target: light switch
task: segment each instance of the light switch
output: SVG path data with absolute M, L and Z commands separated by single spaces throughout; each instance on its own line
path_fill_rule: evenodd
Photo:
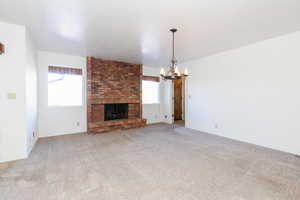
M 15 100 L 16 98 L 16 93 L 7 93 L 7 99 L 11 100 Z

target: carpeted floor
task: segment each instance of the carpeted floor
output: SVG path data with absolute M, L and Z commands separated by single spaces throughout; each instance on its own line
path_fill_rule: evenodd
M 4 164 L 0 164 L 0 200 L 46 200 L 51 199 L 78 200 L 189 200 L 300 200 L 300 159 L 292 155 L 264 148 L 182 128 L 173 129 L 167 125 L 155 125 L 142 129 L 138 129 L 95 135 L 78 134 L 40 139 L 37 144 L 29 159 Z

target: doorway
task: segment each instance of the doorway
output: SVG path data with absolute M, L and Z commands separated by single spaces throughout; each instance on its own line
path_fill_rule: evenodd
M 182 79 L 178 80 L 174 80 L 173 82 L 174 100 L 174 123 L 184 125 L 184 104 L 185 106 L 184 97 L 184 80 Z

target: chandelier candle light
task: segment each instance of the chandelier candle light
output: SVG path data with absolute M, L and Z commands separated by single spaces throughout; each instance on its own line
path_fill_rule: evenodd
M 187 67 L 184 71 L 184 73 L 180 73 L 180 72 L 177 66 L 177 60 L 175 59 L 174 40 L 174 36 L 176 31 L 177 33 L 177 29 L 174 28 L 169 30 L 171 31 L 173 36 L 172 41 L 172 57 L 170 69 L 167 73 L 165 72 L 164 68 L 161 68 L 160 72 L 160 76 L 165 80 L 175 80 L 182 79 L 188 76 L 188 72 Z

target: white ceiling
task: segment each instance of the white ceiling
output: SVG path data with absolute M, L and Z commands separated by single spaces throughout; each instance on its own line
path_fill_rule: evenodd
M 300 30 L 300 0 L 294 0 L 105 0 L 0 0 L 0 20 L 13 23 L 27 25 L 31 31 L 39 49 L 83 56 L 91 55 L 96 57 L 144 64 L 152 66 L 160 66 L 168 63 L 171 55 L 171 35 L 167 29 L 174 27 L 180 29 L 176 36 L 176 56 L 179 61 L 183 61 L 208 55 L 238 47 L 275 36 L 295 31 Z

